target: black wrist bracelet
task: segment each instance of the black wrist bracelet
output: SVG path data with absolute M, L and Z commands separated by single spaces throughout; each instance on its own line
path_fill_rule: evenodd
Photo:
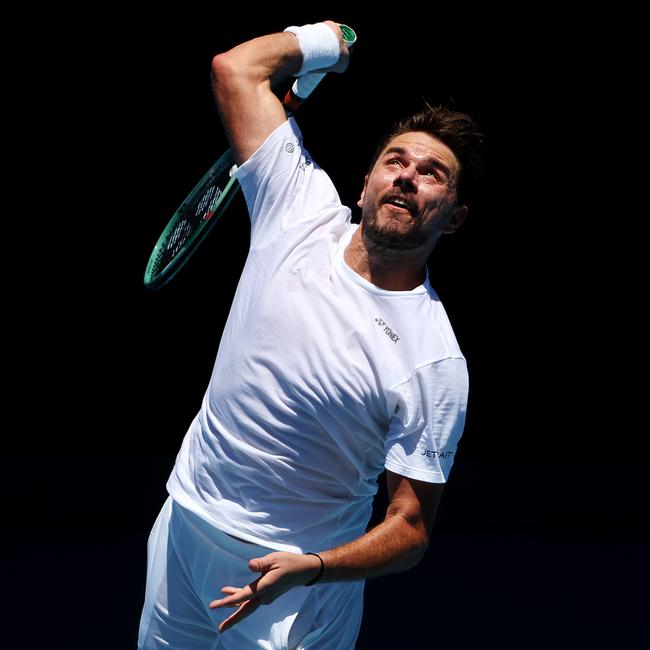
M 324 563 L 322 558 L 317 553 L 309 552 L 308 551 L 307 555 L 314 555 L 319 559 L 321 564 L 319 573 L 311 580 L 304 586 L 311 586 L 315 583 L 322 577 L 324 570 Z

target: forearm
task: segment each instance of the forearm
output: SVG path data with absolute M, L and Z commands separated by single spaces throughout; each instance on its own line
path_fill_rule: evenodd
M 217 92 L 219 88 L 219 82 L 230 73 L 234 74 L 237 81 L 243 84 L 262 84 L 269 82 L 273 85 L 296 73 L 300 69 L 302 57 L 298 42 L 293 33 L 283 32 L 258 37 L 239 45 L 224 53 L 217 55 L 213 61 L 213 83 Z
M 359 580 L 404 571 L 416 565 L 424 555 L 428 545 L 428 534 L 422 522 L 414 522 L 399 514 L 389 516 L 380 524 L 352 542 L 318 553 L 324 562 L 324 571 L 320 581 L 330 582 Z

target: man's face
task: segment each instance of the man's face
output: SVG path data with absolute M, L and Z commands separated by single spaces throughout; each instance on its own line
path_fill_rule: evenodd
M 402 250 L 432 248 L 441 234 L 455 231 L 465 218 L 467 207 L 456 205 L 456 185 L 459 169 L 459 164 L 453 152 L 444 144 L 425 132 L 407 132 L 391 140 L 382 152 L 370 173 L 365 179 L 363 191 L 358 204 L 362 209 L 363 234 L 374 243 L 386 248 Z

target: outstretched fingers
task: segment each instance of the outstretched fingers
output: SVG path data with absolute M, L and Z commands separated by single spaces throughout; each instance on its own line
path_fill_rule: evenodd
M 219 625 L 218 629 L 220 633 L 222 633 L 254 612 L 261 604 L 259 600 L 245 600 L 238 608 L 235 612 L 234 612 Z
M 221 590 L 222 593 L 228 594 L 225 598 L 217 599 L 209 603 L 209 608 L 213 609 L 223 607 L 230 607 L 239 605 L 249 600 L 256 598 L 258 590 L 257 587 L 259 580 L 258 579 L 242 588 L 237 588 L 230 586 L 223 587 Z
M 248 566 L 249 570 L 262 575 L 244 587 L 225 586 L 220 590 L 225 596 L 209 603 L 208 607 L 212 609 L 228 607 L 238 609 L 222 622 L 218 629 L 222 632 L 245 618 L 255 611 L 260 605 L 269 604 L 286 592 L 295 587 L 305 585 L 308 577 L 313 577 L 313 559 L 309 555 L 305 555 L 286 552 L 274 552 L 260 558 L 254 558 L 249 561 Z

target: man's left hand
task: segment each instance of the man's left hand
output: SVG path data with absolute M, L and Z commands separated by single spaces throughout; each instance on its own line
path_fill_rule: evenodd
M 221 589 L 221 593 L 228 594 L 225 598 L 212 601 L 208 606 L 212 609 L 226 607 L 237 607 L 237 610 L 219 625 L 219 632 L 223 632 L 251 614 L 261 605 L 268 604 L 294 587 L 304 585 L 317 575 L 320 569 L 320 560 L 312 555 L 304 555 L 285 552 L 273 552 L 263 557 L 251 559 L 248 564 L 249 570 L 263 574 L 245 587 L 226 586 Z

